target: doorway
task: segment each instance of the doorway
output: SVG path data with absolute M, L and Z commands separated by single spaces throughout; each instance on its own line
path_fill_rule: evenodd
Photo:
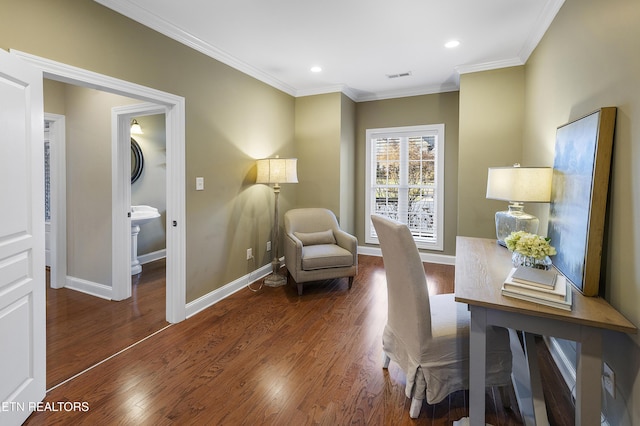
M 113 193 L 117 193 L 117 186 L 122 179 L 128 183 L 123 185 L 124 192 L 118 195 L 124 198 L 127 205 L 137 204 L 138 198 L 133 203 L 131 178 L 132 162 L 131 146 L 134 135 L 130 134 L 130 123 L 134 117 L 152 116 L 163 115 L 166 129 L 166 107 L 157 104 L 145 103 L 140 104 L 121 106 L 112 108 L 112 126 L 117 130 L 112 135 L 112 146 L 118 147 L 112 151 L 112 164 L 123 164 L 118 173 L 126 173 L 114 180 Z M 114 253 L 124 253 L 126 248 L 129 248 L 129 255 L 126 261 L 129 266 L 125 274 L 125 270 L 118 270 L 123 274 L 119 278 L 114 276 L 113 287 L 113 300 L 120 300 L 126 299 L 132 296 L 131 265 L 131 259 L 138 254 L 133 252 L 137 245 L 131 245 L 131 225 L 129 225 L 126 241 L 121 240 L 125 235 L 114 236 Z M 169 229 L 168 215 L 164 215 L 165 229 Z M 164 186 L 169 188 L 166 172 L 163 181 Z M 118 212 L 114 202 L 112 217 L 116 216 Z M 162 202 L 167 205 L 166 190 Z M 120 256 L 119 262 L 124 261 L 124 256 Z M 140 186 L 140 180 L 135 183 Z M 164 251 L 166 254 L 166 241 Z M 141 173 L 146 173 L 143 168 Z M 161 215 L 165 212 L 161 210 Z
M 185 110 L 185 101 L 183 97 L 178 96 L 46 59 L 11 49 L 10 53 L 29 63 L 43 72 L 43 77 L 49 79 L 84 87 L 88 87 L 137 99 L 161 106 L 165 109 L 167 141 L 167 220 L 170 225 L 167 228 L 166 304 L 166 320 L 172 324 L 184 320 L 186 316 L 186 278 L 185 263 L 186 259 L 185 210 L 185 152 L 184 148 Z M 122 196 L 130 190 L 130 161 L 119 161 L 113 163 L 112 178 L 113 182 L 112 201 L 113 212 L 112 217 L 112 278 L 114 283 L 126 276 L 126 282 L 130 282 L 130 270 L 129 266 L 130 252 L 130 197 Z M 120 140 L 129 140 L 129 128 L 123 117 L 119 118 L 112 133 Z M 125 154 L 122 144 L 112 144 L 115 157 L 119 159 L 127 155 L 130 160 L 130 145 L 127 144 Z

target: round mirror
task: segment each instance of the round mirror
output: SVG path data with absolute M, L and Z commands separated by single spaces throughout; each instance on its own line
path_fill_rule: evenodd
M 141 149 L 139 145 L 135 139 L 131 138 L 131 182 L 132 184 L 141 176 L 143 168 L 144 163 L 143 154 Z

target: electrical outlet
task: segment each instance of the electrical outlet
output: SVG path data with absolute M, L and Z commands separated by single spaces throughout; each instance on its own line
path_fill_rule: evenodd
M 252 254 L 252 248 L 248 248 L 246 252 L 246 259 L 248 260 L 252 259 L 253 255 Z
M 271 251 L 271 241 L 267 241 L 266 246 L 266 251 Z
M 603 369 L 603 384 L 604 388 L 611 396 L 611 397 L 615 399 L 615 374 L 609 365 L 605 361 Z

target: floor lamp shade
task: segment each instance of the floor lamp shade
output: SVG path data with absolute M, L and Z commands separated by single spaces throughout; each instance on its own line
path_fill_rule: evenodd
M 517 165 L 513 167 L 499 167 L 489 168 L 488 173 L 486 198 L 506 201 L 510 202 L 508 211 L 495 212 L 496 236 L 499 244 L 505 245 L 504 240 L 512 231 L 523 231 L 537 234 L 539 222 L 538 218 L 523 211 L 523 202 L 550 202 L 553 169 L 549 167 L 521 167 Z
M 265 286 L 276 287 L 287 284 L 287 278 L 279 274 L 280 265 L 280 261 L 278 253 L 279 243 L 279 210 L 278 206 L 280 189 L 280 184 L 285 183 L 298 183 L 297 172 L 297 159 L 293 158 L 277 158 L 272 158 L 257 160 L 257 170 L 256 183 L 270 184 L 274 184 L 275 203 L 274 220 L 272 233 L 273 249 L 272 273 L 265 278 L 264 282 Z
M 298 183 L 297 172 L 297 159 L 293 158 L 271 158 L 265 159 L 257 160 L 257 174 L 256 183 L 274 184 L 287 183 Z

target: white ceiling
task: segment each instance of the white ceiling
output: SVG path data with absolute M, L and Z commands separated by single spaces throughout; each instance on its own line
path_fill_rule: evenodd
M 459 74 L 524 64 L 540 40 L 565 0 L 393 0 L 226 0 L 94 0 L 99 3 L 199 51 L 294 96 L 300 96 L 341 91 L 357 101 L 381 99 L 458 90 Z M 448 50 L 443 44 L 453 39 L 460 40 L 460 47 Z M 410 72 L 410 76 L 390 79 L 387 75 Z M 311 73 L 310 68 L 317 65 L 324 70 L 320 73 Z

